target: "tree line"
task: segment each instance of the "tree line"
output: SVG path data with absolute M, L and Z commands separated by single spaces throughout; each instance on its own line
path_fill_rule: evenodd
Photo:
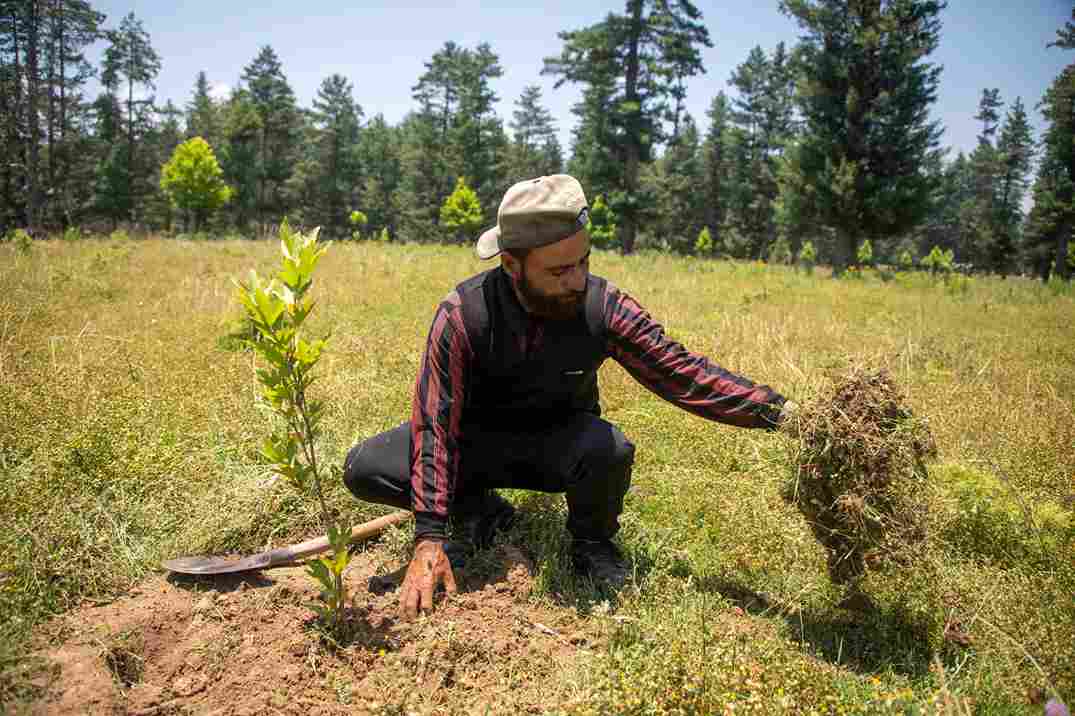
M 958 262 L 1001 274 L 1026 271 L 1069 277 L 1075 177 L 1075 64 L 1062 71 L 1039 104 L 1049 126 L 1039 143 L 1034 140 L 1022 98 L 1001 98 L 997 89 L 984 88 L 976 117 L 982 127 L 975 150 L 951 157 L 941 145 L 942 127 L 930 117 L 942 69 L 928 61 L 941 39 L 942 0 L 782 0 L 781 10 L 798 22 L 803 34 L 795 46 L 755 47 L 727 79 L 732 93 L 719 92 L 709 102 L 705 135 L 685 107 L 687 79 L 704 72 L 700 50 L 713 44 L 699 9 L 689 0 L 626 0 L 624 10 L 586 27 L 562 31 L 559 53 L 544 59 L 544 74 L 582 89 L 567 153 L 537 85 L 528 86 L 514 102 L 506 123 L 494 85 L 505 71 L 489 43 L 467 48 L 448 41 L 429 58 L 411 90 L 414 106 L 397 125 L 363 111 L 350 80 L 338 73 L 324 78 L 310 107 L 301 107 L 272 46 L 262 46 L 226 99 L 213 98 L 208 73 L 198 73 L 184 107 L 154 101 L 153 93 L 162 62 L 145 27 L 132 12 L 111 29 L 89 0 L 0 0 L 0 234 L 19 226 L 41 233 L 73 226 L 129 226 L 163 232 L 202 229 L 259 236 L 285 217 L 337 237 L 360 235 L 400 241 L 468 241 L 471 227 L 494 223 L 499 197 L 513 181 L 567 170 L 581 180 L 593 202 L 594 243 L 629 253 L 639 248 L 768 260 L 799 256 L 806 244 L 839 271 L 857 263 L 866 240 L 879 260 L 949 250 Z M 198 136 L 220 178 L 215 211 L 178 200 L 179 145 Z M 1075 48 L 1075 27 L 1069 22 L 1050 47 Z M 90 44 L 107 41 L 99 67 L 85 59 Z M 95 77 L 102 89 L 91 98 L 86 87 Z M 1028 216 L 1021 208 L 1029 191 L 1034 201 Z

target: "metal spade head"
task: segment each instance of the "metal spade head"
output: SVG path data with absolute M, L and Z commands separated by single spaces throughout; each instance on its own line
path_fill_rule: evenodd
M 190 556 L 164 561 L 161 565 L 169 571 L 193 575 L 218 574 L 239 572 L 263 569 L 273 564 L 273 555 L 271 551 L 239 558 L 220 557 Z

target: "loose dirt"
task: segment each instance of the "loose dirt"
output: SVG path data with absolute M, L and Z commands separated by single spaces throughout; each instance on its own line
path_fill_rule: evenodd
M 398 590 L 403 568 L 390 572 L 368 553 L 356 555 L 346 576 L 356 603 L 350 618 L 352 637 L 345 645 L 329 644 L 318 630 L 311 610 L 304 605 L 316 599 L 315 586 L 299 566 L 211 578 L 156 575 L 114 602 L 76 609 L 49 625 L 45 632 L 52 645 L 42 652 L 53 665 L 45 696 L 32 709 L 32 714 L 203 714 L 471 713 L 540 712 L 569 695 L 551 693 L 552 676 L 595 646 L 601 636 L 572 610 L 530 600 L 535 567 L 515 546 L 500 546 L 483 565 L 481 575 L 457 570 L 460 593 L 440 601 L 434 615 L 408 623 L 397 618 Z

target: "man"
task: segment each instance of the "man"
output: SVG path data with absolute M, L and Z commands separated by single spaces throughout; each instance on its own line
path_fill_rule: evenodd
M 447 524 L 450 516 L 463 545 L 481 548 L 510 523 L 515 510 L 493 488 L 519 488 L 566 494 L 573 566 L 578 572 L 614 586 L 623 583 L 627 567 L 612 541 L 629 484 L 635 448 L 620 430 L 600 417 L 596 372 L 605 358 L 614 358 L 639 382 L 663 398 L 699 416 L 739 427 L 774 429 L 795 405 L 775 392 L 729 372 L 671 340 L 634 299 L 589 271 L 590 240 L 586 230 L 588 207 L 581 185 L 569 175 L 553 175 L 514 184 L 505 194 L 499 208 L 497 225 L 480 236 L 475 250 L 482 260 L 501 256 L 501 265 L 461 283 L 437 308 L 416 382 L 411 421 L 354 447 L 346 458 L 344 483 L 360 499 L 414 510 L 416 547 L 401 590 L 401 607 L 405 618 L 432 607 L 434 590 L 442 583 L 448 592 L 456 591 L 452 567 L 464 558 L 459 542 L 447 543 Z

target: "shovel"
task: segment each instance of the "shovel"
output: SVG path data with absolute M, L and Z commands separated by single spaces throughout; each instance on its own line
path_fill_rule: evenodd
M 195 575 L 232 573 L 270 568 L 293 563 L 306 557 L 330 550 L 329 537 L 323 536 L 297 544 L 239 558 L 200 556 L 189 556 L 164 561 L 161 566 L 172 572 Z M 411 517 L 411 512 L 400 511 L 354 526 L 351 532 L 351 540 L 354 541 L 374 536 L 390 526 L 405 521 Z

